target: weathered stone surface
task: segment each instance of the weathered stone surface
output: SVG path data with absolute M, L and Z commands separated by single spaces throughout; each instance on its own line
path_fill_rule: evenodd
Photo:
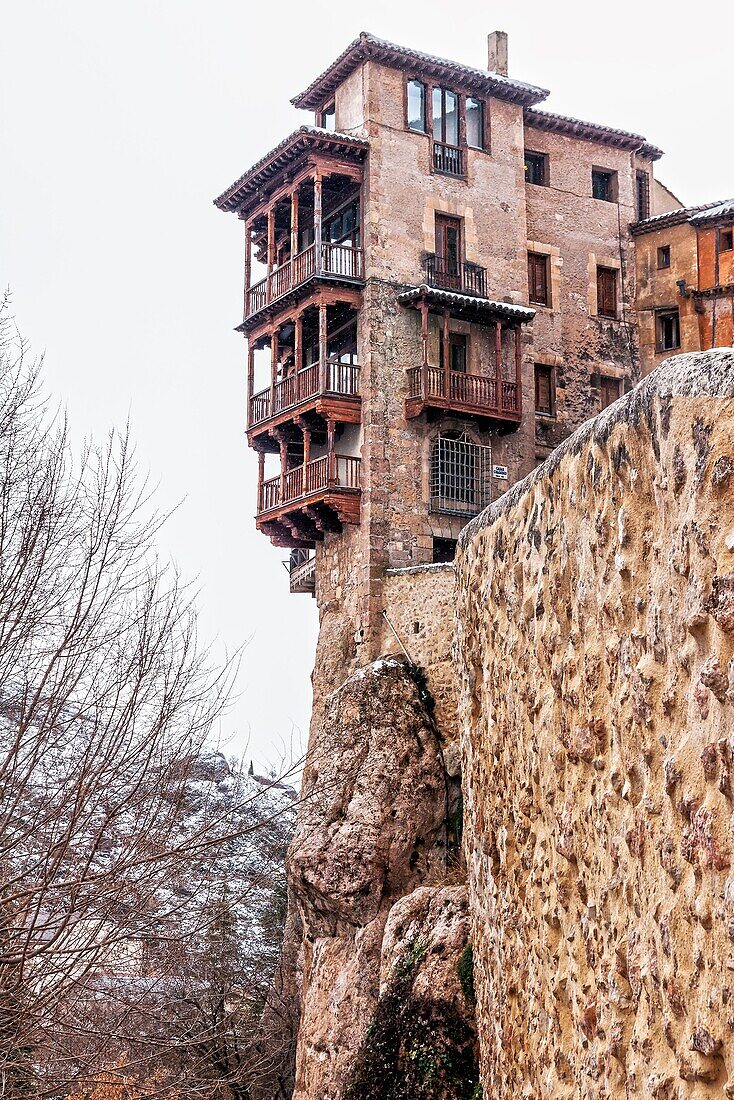
M 294 1097 L 336 1100 L 340 1096 L 378 999 L 380 976 L 380 956 L 384 928 L 393 903 L 422 884 L 429 876 L 438 877 L 445 867 L 447 782 L 436 728 L 425 701 L 421 684 L 405 660 L 389 657 L 356 672 L 323 701 L 318 722 L 313 724 L 297 830 L 290 857 L 290 879 L 304 927 L 302 1008 Z
M 734 1095 L 734 901 L 731 771 L 732 752 L 730 579 L 734 571 L 734 500 L 719 477 L 734 455 L 734 353 L 721 351 L 673 359 L 557 449 L 552 458 L 473 522 L 463 534 L 457 559 L 458 597 L 457 627 L 468 856 L 484 1090 L 495 1099 L 656 1097 L 665 1100 Z

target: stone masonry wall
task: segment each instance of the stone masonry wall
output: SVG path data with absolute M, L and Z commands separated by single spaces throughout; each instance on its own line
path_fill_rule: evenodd
M 561 446 L 547 462 L 468 527 L 459 546 L 457 634 L 465 776 L 466 831 L 484 1091 L 497 1100 L 643 1097 L 655 1100 L 734 1096 L 734 876 L 732 872 L 734 785 L 734 353 L 721 351 L 672 359 Z

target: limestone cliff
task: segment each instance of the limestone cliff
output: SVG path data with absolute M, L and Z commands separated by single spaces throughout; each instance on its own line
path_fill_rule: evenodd
M 732 874 L 734 731 L 734 357 L 728 350 L 673 359 L 563 444 L 539 470 L 512 489 L 463 533 L 458 555 L 457 657 L 461 679 L 461 716 L 465 769 L 466 832 L 484 1090 L 492 1098 L 650 1097 L 661 1100 L 734 1095 L 734 878 Z

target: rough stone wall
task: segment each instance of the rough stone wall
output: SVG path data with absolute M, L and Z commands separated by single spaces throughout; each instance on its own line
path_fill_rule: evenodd
M 466 833 L 485 1095 L 503 1099 L 650 1097 L 654 1100 L 734 1096 L 734 877 L 732 871 L 734 644 L 734 353 L 721 351 L 672 359 L 560 447 L 549 461 L 469 526 L 459 546 L 457 635 L 465 773 Z

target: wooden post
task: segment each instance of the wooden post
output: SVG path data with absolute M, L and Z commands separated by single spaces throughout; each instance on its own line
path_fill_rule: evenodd
M 497 409 L 501 408 L 501 399 L 502 377 L 503 372 L 502 363 L 502 324 L 497 320 L 495 328 L 495 355 L 496 361 L 495 365 L 496 373 L 496 383 L 495 406 Z
M 327 362 L 328 350 L 327 327 L 327 305 L 321 300 L 318 305 L 319 313 L 319 392 L 322 393 L 326 392 L 327 386 Z
M 287 463 L 288 459 L 287 452 L 287 443 L 283 437 L 279 435 L 279 444 L 281 471 L 280 474 L 280 504 L 282 505 L 285 501 L 285 475 L 287 471 Z
M 327 421 L 327 441 L 328 463 L 328 486 L 330 487 L 336 483 L 335 435 L 335 421 L 330 418 Z
M 307 481 L 308 467 L 310 460 L 311 434 L 311 430 L 304 426 L 303 429 L 303 463 L 302 492 L 305 497 L 307 491 Z
M 248 427 L 252 422 L 252 400 L 254 392 L 254 359 L 255 349 L 251 341 L 248 341 L 248 360 L 247 383 L 247 419 Z
M 320 273 L 322 269 L 322 178 L 320 172 L 317 170 L 314 177 L 314 236 L 315 258 L 315 267 L 316 273 Z
M 270 302 L 271 296 L 271 278 L 275 260 L 275 219 L 273 206 L 267 211 L 267 272 L 266 295 L 266 301 Z
M 516 389 L 516 410 L 518 414 L 522 414 L 522 338 L 521 327 L 518 325 L 515 329 L 515 367 Z
M 449 312 L 445 310 L 443 313 L 443 325 L 442 338 L 444 369 L 443 376 L 443 395 L 446 400 L 450 400 L 451 390 L 450 340 L 449 329 Z
M 265 456 L 264 451 L 260 450 L 258 452 L 258 478 L 257 511 L 260 512 L 263 510 L 263 500 L 262 500 L 264 476 L 264 466 Z
M 428 305 L 424 298 L 421 302 L 421 326 L 422 346 L 421 387 L 421 396 L 424 403 L 427 399 L 428 387 Z
M 295 381 L 296 401 L 300 401 L 301 393 L 301 386 L 302 352 L 302 316 L 300 312 L 295 318 L 294 327 L 294 359 Z
M 291 195 L 291 265 L 298 252 L 299 218 L 299 192 L 297 187 Z
M 274 415 L 276 410 L 275 405 L 276 385 L 279 347 L 278 337 L 279 329 L 275 328 L 271 334 L 271 376 L 270 399 L 270 416 Z
M 249 293 L 251 282 L 252 249 L 251 230 L 249 221 L 245 220 L 245 281 L 244 304 L 244 315 L 246 318 L 249 314 Z

